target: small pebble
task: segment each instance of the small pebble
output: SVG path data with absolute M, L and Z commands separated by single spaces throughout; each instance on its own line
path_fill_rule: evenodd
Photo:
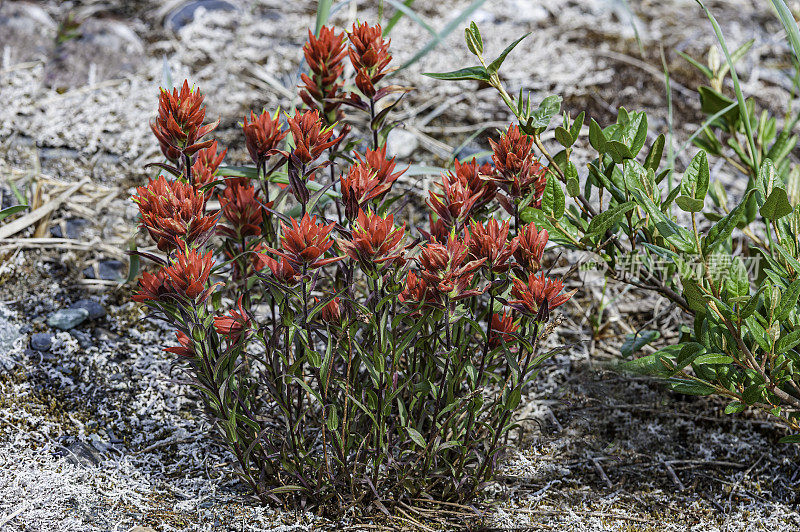
M 223 0 L 195 0 L 182 3 L 168 15 L 164 25 L 172 31 L 177 31 L 190 23 L 194 20 L 197 9 L 203 9 L 207 11 L 235 11 L 239 9 L 233 4 Z
M 49 351 L 51 347 L 53 336 L 51 333 L 36 333 L 31 336 L 31 340 L 30 344 L 32 349 L 37 351 L 44 352 Z
M 105 280 L 121 280 L 124 276 L 125 264 L 118 260 L 104 260 L 99 263 L 98 268 L 99 278 Z
M 94 300 L 88 299 L 81 299 L 72 304 L 70 308 L 73 309 L 85 309 L 88 313 L 88 319 L 93 320 L 105 317 L 106 315 L 106 310 L 104 306 Z
M 83 331 L 77 330 L 71 330 L 70 333 L 72 337 L 76 339 L 81 347 L 85 349 L 93 345 L 92 336 L 88 333 Z
M 76 308 L 74 309 L 62 309 L 54 313 L 48 318 L 47 323 L 52 327 L 64 330 L 69 330 L 79 325 L 88 319 L 89 313 L 86 309 L 80 308 Z

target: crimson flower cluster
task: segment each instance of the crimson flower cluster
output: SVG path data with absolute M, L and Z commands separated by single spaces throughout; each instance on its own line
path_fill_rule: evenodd
M 203 137 L 215 129 L 220 121 L 203 125 L 205 118 L 204 96 L 197 90 L 189 88 L 186 80 L 180 90 L 176 88 L 171 91 L 161 90 L 157 119 L 149 125 L 159 142 L 162 152 L 166 158 L 173 162 L 179 161 L 182 156 L 191 156 L 200 150 L 211 145 L 211 141 L 200 141 Z
M 344 32 L 338 33 L 332 28 L 323 25 L 317 38 L 309 29 L 308 40 L 302 49 L 311 74 L 300 74 L 303 85 L 300 96 L 304 103 L 311 108 L 319 109 L 328 125 L 332 125 L 344 115 L 339 110 L 341 103 L 336 101 L 343 86 L 342 76 L 344 68 L 343 60 L 347 55 Z
M 521 131 L 518 126 L 512 125 L 501 136 L 499 141 L 489 140 L 493 153 L 492 157 L 496 172 L 486 177 L 496 182 L 507 196 L 498 198 L 509 213 L 514 212 L 511 204 L 533 195 L 529 205 L 539 208 L 546 184 L 546 170 L 534 157 L 533 146 L 533 139 Z
M 377 92 L 375 85 L 388 73 L 386 69 L 392 57 L 388 52 L 390 40 L 384 40 L 381 25 L 370 26 L 366 22 L 361 24 L 354 24 L 351 31 L 348 35 L 351 44 L 348 51 L 351 62 L 356 71 L 356 86 L 368 99 L 376 96 Z

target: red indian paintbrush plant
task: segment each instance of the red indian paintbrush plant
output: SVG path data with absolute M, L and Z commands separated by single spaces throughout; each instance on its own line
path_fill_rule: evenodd
M 535 225 L 521 223 L 541 199 L 544 168 L 535 160 L 531 138 L 512 126 L 493 144 L 494 164 L 455 160 L 425 202 L 401 201 L 395 185 L 408 176 L 406 165 L 387 155 L 386 136 L 395 125 L 390 114 L 401 99 L 378 106 L 381 99 L 410 89 L 383 83 L 392 57 L 381 27 L 361 23 L 346 34 L 326 26 L 302 48 L 310 71 L 302 76 L 301 99 L 307 107 L 297 109 L 283 129 L 278 112 L 249 113 L 242 122 L 244 144 L 254 166 L 222 167 L 227 152 L 207 136 L 217 124 L 205 125 L 204 97 L 185 82 L 180 90 L 162 91 L 153 131 L 171 165 L 155 164 L 176 178 L 161 176 L 136 190 L 142 225 L 161 253 L 138 252 L 157 263 L 158 270 L 143 273 L 133 299 L 150 307 L 174 327 L 178 344 L 167 347 L 188 374 L 219 439 L 225 443 L 241 476 L 261 502 L 314 504 L 323 512 L 337 513 L 361 504 L 365 508 L 387 508 L 424 498 L 467 502 L 490 479 L 502 456 L 513 413 L 546 356 L 538 352 L 551 311 L 570 298 L 561 280 L 538 274 L 549 234 Z M 361 121 L 346 114 L 354 110 L 368 115 L 368 127 L 343 140 Z M 428 232 L 412 226 L 411 219 L 431 220 Z M 354 66 L 354 75 L 346 80 L 345 55 Z M 348 84 L 361 91 L 342 95 Z M 403 195 L 416 192 L 407 180 Z M 207 211 L 218 199 L 219 213 Z

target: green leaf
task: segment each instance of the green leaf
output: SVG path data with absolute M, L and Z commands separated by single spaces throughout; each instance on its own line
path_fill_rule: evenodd
M 660 350 L 653 354 L 620 363 L 616 366 L 622 371 L 628 371 L 636 374 L 645 375 L 668 377 L 674 373 L 674 360 L 680 350 L 680 345 L 670 345 Z
M 423 75 L 436 79 L 452 81 L 469 80 L 474 80 L 486 82 L 490 82 L 490 77 L 485 68 L 481 66 L 473 66 L 450 72 L 442 73 L 423 73 Z
M 749 386 L 745 389 L 742 395 L 742 399 L 745 404 L 750 405 L 754 404 L 762 399 L 762 394 L 764 390 L 764 384 L 757 383 Z
M 712 386 L 692 380 L 685 379 L 681 379 L 671 382 L 669 385 L 672 390 L 678 393 L 689 395 L 698 395 L 702 396 L 709 395 L 715 392 L 715 390 Z
M 636 202 L 631 201 L 626 203 L 616 205 L 608 210 L 604 211 L 593 217 L 586 231 L 586 235 L 592 235 L 603 234 L 621 220 L 626 213 L 636 207 Z
M 548 126 L 553 116 L 554 116 L 560 112 L 562 97 L 557 95 L 551 95 L 544 98 L 536 110 L 533 111 L 530 116 L 531 121 L 530 126 L 536 129 L 545 128 Z
M 730 414 L 739 413 L 743 411 L 747 407 L 743 403 L 736 401 L 729 403 L 726 407 L 724 411 L 725 414 Z
M 655 139 L 645 160 L 644 165 L 645 169 L 649 169 L 657 173 L 661 160 L 666 141 L 664 134 L 659 134 L 659 136 Z
M 565 209 L 565 196 L 560 184 L 553 174 L 549 174 L 547 180 L 541 203 L 541 209 L 544 213 L 549 215 L 558 220 L 564 215 Z
M 675 203 L 685 212 L 701 212 L 703 208 L 704 204 L 703 200 L 699 199 L 695 199 L 689 196 L 681 195 L 675 199 Z
M 762 217 L 772 221 L 778 220 L 790 214 L 794 210 L 789 201 L 787 193 L 782 187 L 774 187 L 768 197 L 759 211 Z
M 482 54 L 484 49 L 481 34 L 474 20 L 465 30 L 465 37 L 468 48 L 474 55 L 478 56 Z
M 734 359 L 732 357 L 719 353 L 710 353 L 699 356 L 692 362 L 696 365 L 713 364 L 728 364 L 732 363 Z
M 572 138 L 572 143 L 574 143 L 578 138 L 580 134 L 580 131 L 583 125 L 585 117 L 585 113 L 583 110 L 576 118 L 570 128 L 570 134 Z
M 718 113 L 726 108 L 731 108 L 722 115 L 728 123 L 735 123 L 739 116 L 739 108 L 731 105 L 736 103 L 736 102 L 707 86 L 699 86 L 698 90 L 701 100 L 701 110 L 705 113 L 711 115 Z
M 681 181 L 681 194 L 697 200 L 704 200 L 708 189 L 710 174 L 708 161 L 706 153 L 700 150 L 692 160 Z M 692 212 L 700 212 L 698 211 L 689 211 Z
M 620 348 L 621 354 L 625 357 L 629 357 L 640 350 L 645 346 L 651 343 L 660 337 L 660 333 L 655 330 L 644 330 L 637 333 L 633 333 L 626 335 L 626 340 Z
M 800 296 L 800 279 L 799 279 L 792 282 L 787 289 L 781 296 L 780 302 L 777 306 L 775 312 L 775 319 L 779 321 L 785 320 L 789 315 L 792 310 L 796 308 L 798 300 L 798 296 Z
M 593 119 L 591 119 L 589 127 L 589 136 L 591 146 L 599 153 L 603 155 L 606 151 L 606 138 L 599 124 Z
M 409 426 L 410 427 L 405 427 L 410 437 L 419 447 L 424 448 L 426 447 L 426 442 L 422 435 L 414 428 Z
M 704 253 L 714 250 L 716 246 L 720 245 L 730 237 L 734 229 L 745 214 L 746 205 L 750 197 L 753 193 L 755 189 L 749 189 L 740 203 L 710 229 L 704 243 L 703 248 Z
M 779 339 L 776 346 L 775 350 L 776 354 L 782 354 L 788 351 L 796 346 L 800 343 L 800 330 L 794 330 Z
M 561 126 L 559 126 L 555 129 L 554 134 L 556 139 L 560 144 L 566 148 L 569 148 L 574 142 L 571 133 Z
M 790 435 L 780 438 L 777 443 L 800 443 L 800 435 Z
M 497 72 L 507 56 L 520 42 L 528 36 L 532 32 L 529 32 L 522 36 L 505 48 L 503 52 L 493 61 L 489 65 L 487 69 L 490 74 Z
M 574 164 L 570 161 L 566 166 L 564 170 L 565 176 L 567 194 L 571 197 L 577 197 L 580 193 L 580 184 L 577 169 Z
M 16 205 L 0 210 L 0 221 L 7 217 L 22 211 L 28 208 L 28 205 Z
M 333 2 L 333 0 L 318 0 L 318 5 L 316 15 L 315 31 L 315 35 L 319 36 L 320 31 L 322 27 L 326 24 L 329 18 L 330 13 Z
M 757 190 L 760 192 L 759 205 L 761 207 L 771 193 L 775 185 L 776 172 L 774 164 L 771 159 L 767 158 L 762 163 L 759 169 L 758 176 L 755 182 Z
M 657 205 L 640 190 L 633 190 L 632 193 L 639 203 L 647 212 L 651 217 L 656 228 L 664 239 L 665 239 L 676 248 L 685 252 L 697 252 L 696 247 L 693 241 L 693 235 L 687 230 L 673 222 L 668 216 L 659 209 Z

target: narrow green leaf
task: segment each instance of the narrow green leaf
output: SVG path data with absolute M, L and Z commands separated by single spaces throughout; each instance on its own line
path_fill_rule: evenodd
M 486 82 L 490 82 L 490 76 L 482 66 L 474 66 L 465 68 L 455 71 L 443 73 L 423 73 L 423 75 L 436 79 L 443 80 L 453 81 L 470 80 L 474 80 Z
M 317 12 L 316 13 L 315 35 L 319 36 L 321 29 L 327 22 L 329 18 L 332 4 L 333 4 L 333 0 L 318 0 Z
M 504 49 L 504 51 L 493 61 L 488 65 L 487 69 L 490 74 L 497 72 L 507 56 L 522 40 L 529 36 L 531 32 L 530 31 L 516 40 Z
M 474 0 L 464 10 L 451 20 L 448 23 L 439 33 L 424 46 L 411 58 L 400 66 L 397 71 L 390 74 L 390 76 L 395 74 L 399 71 L 403 70 L 414 64 L 424 57 L 446 39 L 452 31 L 459 27 L 470 15 L 484 4 L 486 0 Z
M 7 217 L 22 211 L 28 208 L 28 205 L 17 205 L 15 206 L 8 207 L 0 211 L 0 221 Z

